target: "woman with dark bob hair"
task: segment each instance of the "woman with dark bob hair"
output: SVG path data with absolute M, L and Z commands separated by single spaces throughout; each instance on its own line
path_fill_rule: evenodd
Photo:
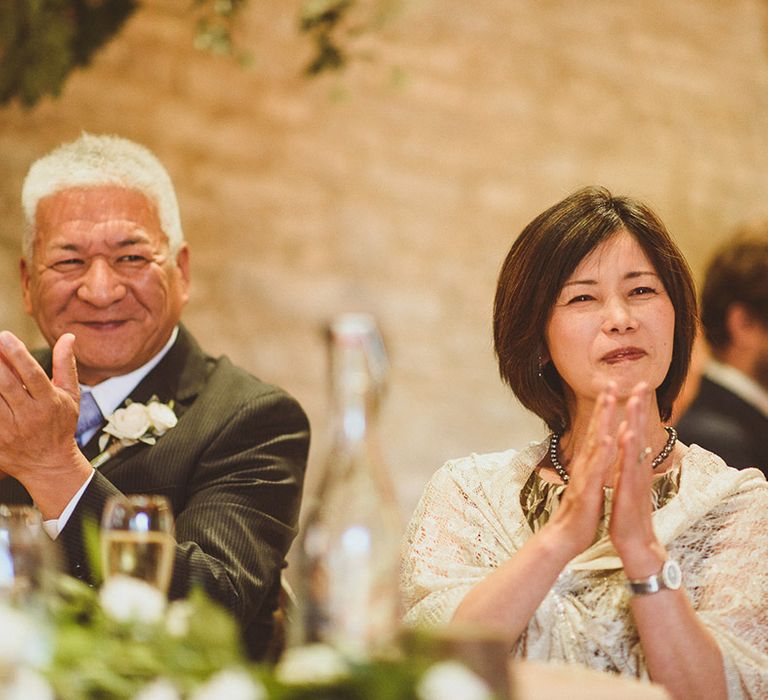
M 551 434 L 524 448 L 448 461 L 431 479 L 413 517 L 406 538 L 403 577 L 408 623 L 427 625 L 462 623 L 485 627 L 505 636 L 515 657 L 575 663 L 661 683 L 675 699 L 768 698 L 768 485 L 758 469 L 736 470 L 696 445 L 684 446 L 667 422 L 687 372 L 696 325 L 695 292 L 688 266 L 660 220 L 645 204 L 628 197 L 615 197 L 603 188 L 583 188 L 536 217 L 512 244 L 499 276 L 494 313 L 494 338 L 500 373 L 522 403 L 546 422 Z

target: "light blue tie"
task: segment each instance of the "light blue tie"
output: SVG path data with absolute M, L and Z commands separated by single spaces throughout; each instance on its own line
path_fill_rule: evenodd
M 84 443 L 84 437 L 91 431 L 103 423 L 103 416 L 91 392 L 86 391 L 81 393 L 80 400 L 80 409 L 76 431 L 76 439 L 78 446 L 82 448 Z

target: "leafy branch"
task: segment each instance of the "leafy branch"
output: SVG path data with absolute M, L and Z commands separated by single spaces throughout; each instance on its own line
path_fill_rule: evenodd
M 138 0 L 40 0 L 33 2 L 26 0 L 4 0 L 0 7 L 0 105 L 17 96 L 24 106 L 32 106 L 44 95 L 58 96 L 67 77 L 75 68 L 89 64 L 94 53 L 119 31 L 125 21 L 136 9 Z
M 97 51 L 120 32 L 125 22 L 139 6 L 139 0 L 1 0 L 0 5 L 0 106 L 16 98 L 26 107 L 31 107 L 45 95 L 58 96 L 72 70 L 88 65 Z M 297 27 L 313 44 L 313 55 L 306 68 L 307 75 L 313 76 L 343 68 L 351 55 L 348 46 L 358 35 L 379 27 L 403 0 L 303 0 Z M 233 38 L 239 16 L 252 0 L 189 0 L 195 31 L 193 42 L 197 49 L 219 55 L 231 55 L 243 64 L 249 63 L 249 53 L 238 46 Z

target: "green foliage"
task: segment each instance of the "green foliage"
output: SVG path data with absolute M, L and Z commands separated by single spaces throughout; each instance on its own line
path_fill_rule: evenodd
M 421 635 L 401 644 L 402 652 L 393 651 L 389 657 L 355 662 L 323 644 L 289 650 L 277 667 L 250 663 L 243 654 L 238 626 L 229 613 L 212 601 L 200 590 L 194 590 L 187 600 L 172 602 L 164 614 L 143 621 L 134 617 L 122 621 L 111 616 L 127 602 L 129 607 L 137 602 L 135 587 L 122 588 L 119 597 L 112 596 L 108 606 L 103 594 L 76 580 L 62 575 L 57 582 L 56 593 L 48 598 L 53 631 L 53 656 L 45 672 L 57 700 L 127 700 L 158 680 L 172 684 L 180 698 L 188 698 L 223 674 L 239 673 L 268 700 L 425 700 L 417 691 L 426 673 L 435 671 L 446 658 L 442 648 Z M 162 595 L 140 582 L 139 601 L 150 605 L 149 597 Z M 489 691 L 481 696 L 491 700 L 496 697 Z M 4 693 L 0 679 L 0 696 Z M 456 683 L 455 672 L 450 682 Z
M 101 544 L 101 537 L 99 525 L 93 517 L 85 517 L 83 520 L 83 538 L 86 558 L 87 560 L 91 579 L 95 585 L 100 585 L 102 581 Z
M 240 51 L 235 52 L 232 33 L 238 13 L 245 7 L 249 0 L 193 0 L 193 6 L 196 16 L 196 33 L 194 41 L 195 47 L 201 50 L 221 55 L 229 55 L 235 53 L 241 62 L 249 61 L 249 55 Z
M 16 97 L 26 106 L 34 105 L 43 95 L 58 95 L 66 78 L 75 67 L 87 65 L 96 50 L 115 34 L 137 6 L 137 0 L 4 0 L 0 5 L 0 105 Z
M 306 68 L 306 72 L 310 75 L 316 75 L 324 71 L 340 69 L 345 65 L 347 58 L 337 38 L 337 28 L 341 26 L 348 13 L 354 4 L 353 0 L 305 0 L 301 10 L 300 25 L 301 30 L 311 36 L 315 45 L 315 55 Z
M 185 628 L 183 633 L 173 631 L 164 619 L 158 623 L 120 622 L 111 618 L 101 609 L 96 591 L 75 579 L 62 577 L 58 585 L 58 595 L 50 602 L 55 623 L 54 654 L 48 675 L 59 700 L 80 700 L 94 698 L 131 699 L 147 682 L 163 676 L 181 689 L 188 690 L 203 682 L 220 669 L 245 664 L 240 642 L 239 630 L 230 615 L 199 591 L 194 591 L 184 605 Z
M 44 95 L 58 96 L 71 71 L 90 63 L 96 51 L 116 35 L 130 15 L 138 8 L 140 0 L 0 0 L 0 106 L 16 98 L 26 107 L 34 106 Z M 343 68 L 351 58 L 350 45 L 359 34 L 379 27 L 395 12 L 403 0 L 376 0 L 366 3 L 366 10 L 352 17 L 363 4 L 358 0 L 304 0 L 300 10 L 299 29 L 313 44 L 313 55 L 306 67 L 306 75 L 313 76 Z M 264 0 L 187 0 L 195 26 L 194 47 L 214 54 L 232 56 L 245 66 L 253 61 L 250 53 L 241 49 L 233 37 L 239 15 L 250 2 Z
M 357 38 L 366 33 L 379 29 L 400 12 L 406 0 L 377 0 L 365 2 L 358 0 L 304 0 L 301 10 L 300 21 L 300 29 L 312 39 L 315 49 L 314 54 L 306 68 L 306 73 L 311 76 L 345 67 L 353 54 L 352 48 Z

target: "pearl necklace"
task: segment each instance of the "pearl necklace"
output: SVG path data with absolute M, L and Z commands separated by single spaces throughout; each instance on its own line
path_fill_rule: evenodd
M 549 454 L 550 460 L 555 470 L 565 484 L 569 482 L 570 478 L 565 468 L 559 461 L 557 456 L 558 444 L 562 434 L 556 433 L 551 433 L 549 441 Z M 655 457 L 651 463 L 651 468 L 655 470 L 671 453 L 677 440 L 677 432 L 673 426 L 664 426 L 669 436 L 665 445 L 659 454 Z

